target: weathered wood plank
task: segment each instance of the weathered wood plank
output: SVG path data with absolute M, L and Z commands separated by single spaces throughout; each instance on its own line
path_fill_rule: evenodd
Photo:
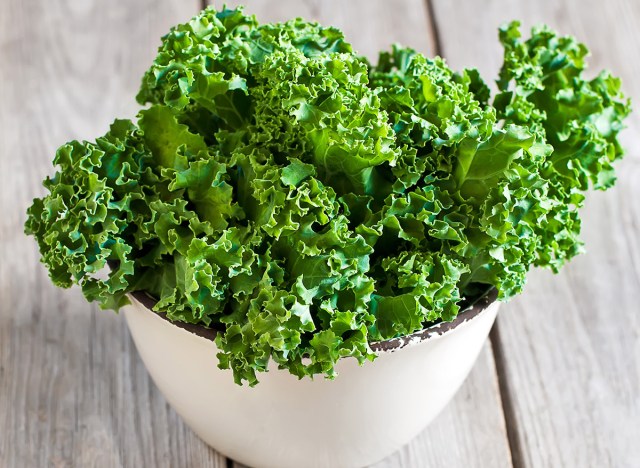
M 436 466 L 501 467 L 511 466 L 511 461 L 497 383 L 492 351 L 487 345 L 471 375 L 453 401 L 425 431 L 404 449 L 375 465 L 379 468 L 422 466 Z M 432 55 L 435 49 L 427 10 L 422 0 L 405 0 L 391 4 L 383 0 L 361 0 L 345 2 L 334 0 L 296 1 L 296 0 L 274 2 L 248 2 L 247 11 L 256 14 L 260 21 L 282 21 L 299 16 L 341 28 L 356 50 L 372 59 L 377 58 L 377 52 L 395 41 L 410 46 Z M 229 6 L 246 3 L 239 1 L 226 1 Z
M 187 19 L 199 9 L 199 2 L 179 0 L 50 1 L 45 4 L 35 0 L 5 0 L 0 3 L 0 168 L 0 441 L 0 464 L 3 468 L 42 467 L 113 467 L 226 466 L 226 461 L 198 439 L 173 412 L 151 382 L 133 346 L 121 317 L 89 307 L 77 290 L 61 291 L 52 286 L 39 262 L 35 242 L 22 234 L 25 210 L 34 195 L 44 193 L 39 181 L 52 172 L 51 160 L 58 145 L 73 138 L 92 138 L 104 133 L 114 116 L 132 117 L 136 108 L 134 97 L 141 74 L 153 58 L 160 37 L 174 23 Z
M 519 466 L 638 466 L 640 459 L 640 347 L 640 319 L 637 295 L 640 288 L 640 208 L 636 202 L 640 197 L 640 116 L 636 111 L 623 138 L 629 154 L 619 166 L 619 180 L 616 188 L 607 193 L 592 193 L 583 212 L 583 235 L 588 253 L 574 260 L 559 276 L 537 271 L 532 273 L 525 293 L 504 308 L 499 319 L 499 344 L 506 358 L 503 364 L 513 406 L 513 420 L 507 421 L 523 456 L 513 461 Z M 608 68 L 623 78 L 624 89 L 637 103 L 640 97 L 638 49 L 640 41 L 640 3 L 631 0 L 515 2 L 504 0 L 480 3 L 436 0 L 434 8 L 445 56 L 454 67 L 477 66 L 485 76 L 495 76 L 501 60 L 501 51 L 497 41 L 496 27 L 503 21 L 521 19 L 526 27 L 544 22 L 564 33 L 574 34 L 588 45 L 592 52 L 590 62 L 593 70 Z

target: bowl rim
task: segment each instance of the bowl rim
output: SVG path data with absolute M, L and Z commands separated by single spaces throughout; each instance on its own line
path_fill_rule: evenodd
M 410 345 L 417 344 L 450 332 L 462 324 L 475 318 L 497 301 L 498 291 L 492 287 L 478 299 L 463 310 L 450 322 L 439 322 L 407 335 L 386 340 L 369 343 L 371 350 L 376 353 L 391 352 L 396 351 Z M 153 308 L 158 301 L 144 291 L 134 291 L 127 294 L 150 312 L 158 316 L 170 324 L 214 343 L 218 331 L 200 324 L 193 324 L 185 322 L 173 321 L 167 317 L 166 313 L 161 311 L 154 311 Z

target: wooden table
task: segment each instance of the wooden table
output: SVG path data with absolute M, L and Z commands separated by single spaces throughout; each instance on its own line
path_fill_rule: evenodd
M 1 0 L 0 5 L 0 425 L 0 467 L 224 467 L 234 464 L 202 443 L 177 417 L 151 382 L 133 346 L 122 317 L 87 305 L 78 290 L 61 291 L 50 284 L 33 240 L 22 235 L 25 210 L 33 197 L 44 193 L 39 181 L 52 172 L 51 160 L 57 146 L 71 139 L 91 139 L 104 133 L 114 116 L 133 117 L 137 108 L 134 99 L 141 75 L 153 59 L 159 38 L 173 24 L 187 20 L 203 6 L 196 0 Z M 525 294 L 502 308 L 498 323 L 466 383 L 446 410 L 411 444 L 375 466 L 380 467 L 640 467 L 640 259 L 640 113 L 635 113 L 623 138 L 629 154 L 619 166 L 619 185 L 608 193 L 592 193 L 583 212 L 587 252 L 556 276 L 540 271 L 532 272 Z M 487 77 L 496 76 L 501 58 L 496 29 L 504 20 L 520 18 L 527 27 L 539 21 L 584 40 L 592 50 L 591 66 L 594 70 L 606 67 L 623 77 L 625 91 L 640 102 L 640 2 L 633 0 L 584 0 L 520 2 L 505 0 L 466 1 L 462 0 L 246 0 L 263 22 L 301 16 L 341 27 L 359 52 L 374 58 L 376 51 L 397 40 L 429 54 L 442 54 L 453 68 L 476 67 Z

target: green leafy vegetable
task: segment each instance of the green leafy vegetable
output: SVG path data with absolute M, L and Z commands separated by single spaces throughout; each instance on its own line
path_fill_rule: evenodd
M 579 209 L 588 188 L 607 189 L 615 180 L 612 163 L 623 155 L 617 137 L 630 110 L 617 79 L 605 72 L 590 80 L 583 77 L 587 49 L 570 37 L 561 37 L 544 26 L 533 30 L 530 39 L 522 40 L 516 21 L 499 29 L 505 54 L 495 99 L 475 69 L 454 73 L 444 61 L 396 46 L 380 55 L 377 66 L 356 55 L 339 30 L 300 20 L 262 25 L 239 9 L 216 11 L 210 7 L 186 24 L 176 26 L 164 38 L 155 61 L 143 78 L 138 101 L 151 106 L 140 111 L 137 123 L 116 119 L 108 133 L 94 142 L 70 142 L 59 149 L 54 160 L 59 171 L 44 183 L 50 194 L 30 206 L 25 231 L 35 237 L 53 282 L 65 288 L 78 283 L 88 299 L 108 309 L 122 307 L 132 291 L 144 291 L 157 299 L 155 310 L 165 312 L 170 319 L 216 328 L 220 367 L 232 369 L 237 382 L 254 383 L 271 360 L 299 377 L 322 374 L 333 378 L 337 359 L 354 356 L 360 363 L 375 357 L 368 343 L 411 333 L 437 321 L 454 319 L 464 301 L 471 301 L 493 286 L 504 301 L 522 290 L 530 266 L 548 266 L 555 271 L 581 250 Z

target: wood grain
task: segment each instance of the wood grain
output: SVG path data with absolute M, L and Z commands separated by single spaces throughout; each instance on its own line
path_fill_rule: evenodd
M 508 422 L 511 433 L 521 450 L 521 456 L 514 460 L 516 466 L 547 467 L 569 466 L 630 467 L 640 464 L 640 334 L 640 308 L 637 297 L 640 286 L 640 185 L 640 115 L 636 110 L 622 139 L 629 152 L 618 167 L 619 178 L 617 187 L 606 193 L 591 193 L 583 213 L 583 238 L 586 242 L 587 254 L 577 258 L 557 276 L 543 271 L 532 272 L 524 294 L 505 307 L 499 318 L 499 344 L 505 359 L 503 363 L 513 406 L 513 418 Z M 496 38 L 496 27 L 503 21 L 520 18 L 526 27 L 543 22 L 565 33 L 574 34 L 588 45 L 592 52 L 590 63 L 593 70 L 607 68 L 623 78 L 623 87 L 636 103 L 640 101 L 640 55 L 640 3 L 631 0 L 595 1 L 558 1 L 521 2 L 498 0 L 479 3 L 474 2 L 435 0 L 434 8 L 444 54 L 454 67 L 477 66 L 485 76 L 495 76 L 501 59 L 501 51 Z
M 377 468 L 432 466 L 499 467 L 512 466 L 497 383 L 492 351 L 486 346 L 473 371 L 453 401 L 433 423 L 405 448 L 373 466 Z M 436 51 L 427 8 L 422 1 L 404 0 L 393 4 L 383 0 L 352 0 L 345 2 L 334 0 L 299 1 L 295 0 L 281 1 L 275 2 L 247 1 L 247 11 L 255 14 L 262 21 L 283 21 L 299 16 L 341 28 L 355 49 L 375 60 L 378 51 L 395 42 L 411 46 L 430 55 Z M 237 1 L 226 1 L 226 5 L 235 5 L 244 3 Z
M 132 1 L 69 1 L 3 0 L 0 4 L 0 166 L 0 458 L 1 468 L 46 467 L 114 467 L 227 466 L 224 459 L 197 439 L 170 408 L 149 379 L 120 317 L 89 307 L 77 290 L 61 291 L 52 285 L 39 261 L 35 242 L 21 233 L 25 210 L 33 196 L 44 193 L 39 181 L 52 172 L 51 160 L 58 145 L 73 138 L 92 138 L 105 132 L 114 116 L 132 116 L 136 107 L 134 100 L 139 78 L 154 56 L 160 37 L 171 24 L 190 18 L 197 11 L 199 2 L 179 0 Z

